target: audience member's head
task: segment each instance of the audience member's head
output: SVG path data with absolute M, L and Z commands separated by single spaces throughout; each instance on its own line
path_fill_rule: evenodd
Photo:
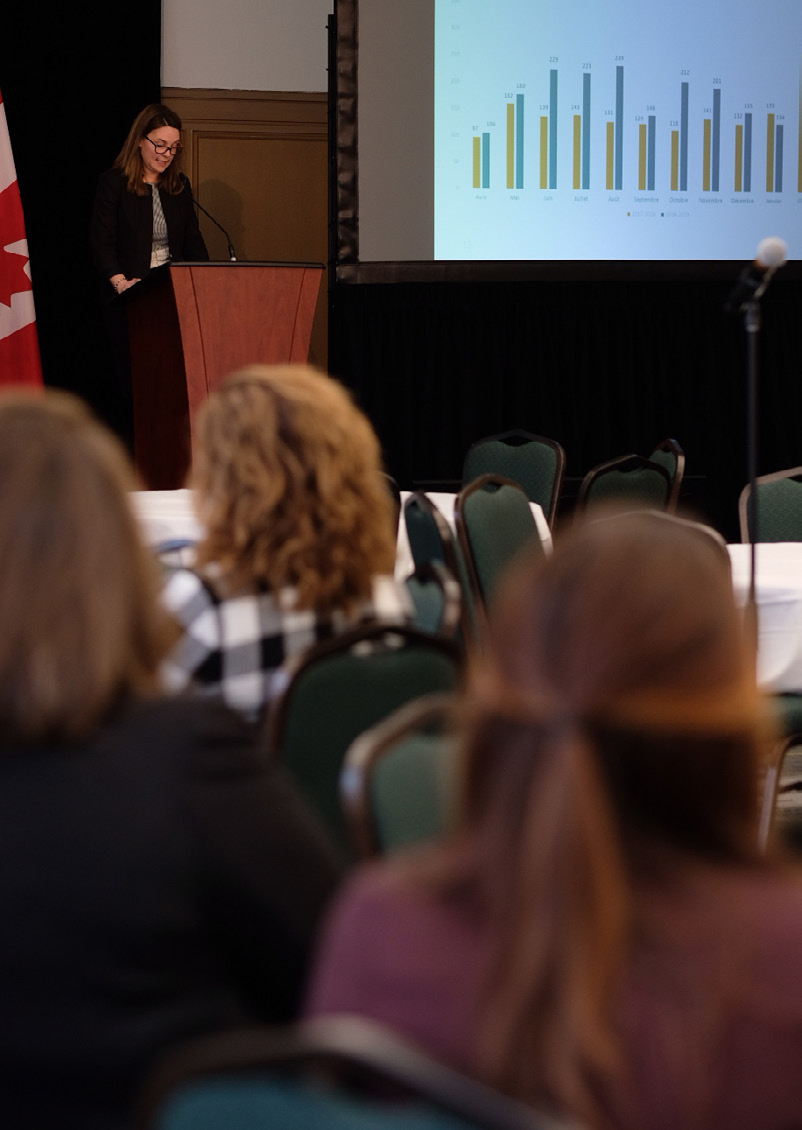
M 733 598 L 727 552 L 701 529 L 643 512 L 588 522 L 557 541 L 552 557 L 523 559 L 508 577 L 492 616 L 492 642 L 473 680 L 472 711 L 463 769 L 461 821 L 468 845 L 468 877 L 494 937 L 495 964 L 490 978 L 483 1054 L 489 1078 L 517 1094 L 550 1094 L 568 1109 L 593 1115 L 596 1089 L 611 1068 L 614 1047 L 609 1006 L 632 934 L 640 922 L 641 892 L 703 866 L 757 865 L 758 773 L 766 732 L 751 656 Z
M 199 566 L 214 564 L 223 578 L 234 589 L 259 583 L 276 593 L 286 586 L 296 586 L 298 608 L 349 610 L 370 596 L 373 577 L 393 572 L 395 540 L 391 498 L 382 474 L 379 444 L 369 423 L 339 382 L 308 366 L 252 366 L 232 375 L 211 393 L 197 415 L 193 477 L 198 513 L 206 532 L 197 556 Z
M 134 483 L 125 454 L 115 438 L 75 399 L 61 392 L 38 393 L 10 390 L 0 394 L 0 617 L 3 628 L 0 644 L 0 729 L 6 739 L 29 741 L 74 739 L 90 732 L 123 698 L 156 689 L 156 670 L 169 641 L 166 617 L 156 603 L 157 577 L 153 560 L 141 543 L 126 495 Z

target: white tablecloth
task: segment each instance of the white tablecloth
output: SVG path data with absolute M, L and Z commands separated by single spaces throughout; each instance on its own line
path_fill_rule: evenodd
M 789 543 L 761 543 L 756 546 L 756 571 L 755 580 L 758 611 L 758 682 L 769 690 L 802 693 L 802 543 Z M 749 588 L 751 550 L 749 544 L 730 544 L 728 548 L 732 565 L 734 590 L 740 605 L 745 604 Z
M 153 547 L 163 541 L 178 538 L 197 540 L 202 532 L 201 526 L 194 515 L 192 507 L 192 491 L 188 489 L 160 491 L 133 491 L 132 498 L 134 509 L 142 525 L 146 542 Z
M 758 647 L 758 678 L 761 685 L 775 691 L 802 692 L 802 543 L 764 543 L 757 546 L 756 590 L 758 601 L 759 640 Z M 197 539 L 202 531 L 192 509 L 192 491 L 186 490 L 133 492 L 133 506 L 142 524 L 147 543 L 153 545 L 172 538 Z M 743 606 L 748 592 L 750 551 L 749 545 L 731 544 L 729 548 L 736 598 Z M 414 568 L 403 519 L 400 524 L 395 576 L 403 579 Z M 427 492 L 429 497 L 453 527 L 454 493 Z M 543 543 L 550 549 L 551 535 L 541 508 L 533 503 L 532 508 Z
M 201 528 L 192 510 L 192 492 L 188 489 L 167 491 L 141 491 L 133 493 L 134 508 L 142 524 L 147 542 L 150 546 L 169 539 L 180 538 L 197 539 L 201 533 Z M 396 564 L 396 576 L 401 579 L 409 575 L 414 568 L 405 525 L 402 518 L 399 529 Z M 454 504 L 455 494 L 444 492 L 427 492 L 428 496 L 454 529 Z M 551 533 L 540 506 L 532 502 L 531 506 L 541 539 L 548 550 L 551 546 Z M 407 497 L 409 492 L 402 492 L 402 500 Z

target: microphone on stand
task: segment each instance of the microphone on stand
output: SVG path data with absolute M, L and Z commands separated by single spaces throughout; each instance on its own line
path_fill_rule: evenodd
M 755 260 L 743 269 L 725 304 L 724 310 L 729 314 L 741 312 L 748 303 L 757 301 L 761 298 L 777 269 L 784 265 L 787 260 L 788 249 L 785 241 L 777 236 L 764 238 L 758 246 Z
M 179 177 L 190 197 L 194 205 L 210 219 L 226 237 L 229 257 L 230 261 L 236 261 L 236 257 L 230 236 L 226 230 L 198 201 L 193 194 L 187 176 L 182 172 Z
M 756 548 L 759 536 L 757 476 L 758 418 L 758 338 L 761 327 L 761 315 L 760 300 L 776 270 L 786 262 L 788 250 L 785 241 L 776 236 L 763 239 L 758 246 L 755 260 L 743 269 L 724 307 L 726 313 L 743 313 L 747 342 L 747 440 L 746 444 L 749 492 L 747 506 L 747 524 L 750 547 L 749 585 L 746 611 L 747 625 L 756 653 L 758 634 L 756 583 Z

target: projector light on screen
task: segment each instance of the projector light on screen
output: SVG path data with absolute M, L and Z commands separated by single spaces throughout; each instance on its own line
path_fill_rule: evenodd
M 802 23 L 798 0 L 650 0 L 436 0 L 434 7 L 434 185 L 433 258 L 437 260 L 749 260 L 762 237 L 775 232 L 795 249 L 802 241 Z

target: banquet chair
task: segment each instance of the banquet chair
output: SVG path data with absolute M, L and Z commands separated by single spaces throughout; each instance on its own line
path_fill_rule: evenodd
M 511 1098 L 439 1062 L 377 1023 L 351 1016 L 312 1019 L 287 1028 L 250 1028 L 204 1038 L 173 1052 L 150 1077 L 140 1102 L 137 1130 L 356 1130 L 508 1130 L 575 1130 L 579 1128 Z
M 489 605 L 501 576 L 515 556 L 526 546 L 542 546 L 537 525 L 525 493 L 519 485 L 500 476 L 487 474 L 479 477 L 461 490 L 455 499 L 455 520 L 458 542 L 464 558 L 469 582 L 476 606 L 485 622 Z
M 668 473 L 671 480 L 671 492 L 667 508 L 671 513 L 677 510 L 682 482 L 684 477 L 685 461 L 685 454 L 678 441 L 670 437 L 666 437 L 653 449 L 648 458 L 652 462 L 664 467 Z
M 454 639 L 460 621 L 462 606 L 462 596 L 459 583 L 439 560 L 423 561 L 404 581 L 414 607 L 414 624 L 422 630 L 441 634 Z
M 265 737 L 269 752 L 285 765 L 340 844 L 348 849 L 348 839 L 339 796 L 338 781 L 345 753 L 356 737 L 405 703 L 434 691 L 454 692 L 461 682 L 462 656 L 456 644 L 442 636 L 427 633 L 409 625 L 391 626 L 376 623 L 356 627 L 315 645 L 286 667 L 286 683 L 269 712 Z
M 463 465 L 462 482 L 463 487 L 486 473 L 499 475 L 520 485 L 530 501 L 539 504 L 550 527 L 553 525 L 565 469 L 566 457 L 562 446 L 554 440 L 522 430 L 511 430 L 477 440 L 467 451 Z
M 580 488 L 575 514 L 580 519 L 593 507 L 602 503 L 614 503 L 620 508 L 669 510 L 672 492 L 672 481 L 665 467 L 639 455 L 631 454 L 608 461 L 593 468 L 585 475 Z
M 447 521 L 424 491 L 413 491 L 405 500 L 403 506 L 404 519 L 411 553 L 416 570 L 431 562 L 439 563 L 458 581 L 461 597 L 461 610 L 458 636 L 461 647 L 466 648 L 477 638 L 478 630 L 477 613 L 465 563 L 461 550 Z
M 757 477 L 756 484 L 758 503 L 758 530 L 754 531 L 753 526 L 750 483 L 744 487 L 739 498 L 739 518 L 741 539 L 743 543 L 751 542 L 753 534 L 756 542 L 802 541 L 802 467 L 795 468 Z
M 436 839 L 448 829 L 451 812 L 451 800 L 455 770 L 456 739 L 450 728 L 451 714 L 456 699 L 451 694 L 430 694 L 410 702 L 356 738 L 346 753 L 340 778 L 340 793 L 351 844 L 356 856 L 363 859 L 386 854 L 411 845 Z

